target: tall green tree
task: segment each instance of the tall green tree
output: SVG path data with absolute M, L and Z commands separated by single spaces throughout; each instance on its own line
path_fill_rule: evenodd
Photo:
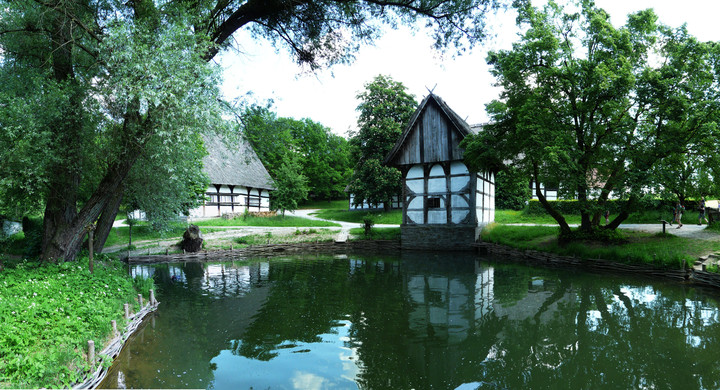
M 697 143 L 716 134 L 720 92 L 717 76 L 720 52 L 714 43 L 701 43 L 688 34 L 684 26 L 673 30 L 660 24 L 651 9 L 628 15 L 626 26 L 614 28 L 608 14 L 588 0 L 578 3 L 579 12 L 567 13 L 552 0 L 542 9 L 526 6 L 521 9 L 518 19 L 525 32 L 521 39 L 512 49 L 490 53 L 488 61 L 503 91 L 500 99 L 487 107 L 495 122 L 477 136 L 465 139 L 466 158 L 472 166 L 495 171 L 511 166 L 520 169 L 536 183 L 535 193 L 546 210 L 558 223 L 563 237 L 572 233 L 564 217 L 541 193 L 539 183 L 560 182 L 561 190 L 578 198 L 581 210 L 581 230 L 588 233 L 599 226 L 601 213 L 611 191 L 627 200 L 619 215 L 606 226 L 613 230 L 633 211 L 643 193 L 657 181 L 650 173 L 663 160 L 682 157 Z
M 0 0 L 0 47 L 2 80 L 12 80 L 0 86 L 0 127 L 7 130 L 0 156 L 22 153 L 0 169 L 0 184 L 4 209 L 24 208 L 21 194 L 34 194 L 28 205 L 44 210 L 44 231 L 41 257 L 46 260 L 74 260 L 80 248 L 87 226 L 101 219 L 112 219 L 117 212 L 116 197 L 134 164 L 156 137 L 165 148 L 192 141 L 192 134 L 221 127 L 217 70 L 210 61 L 220 51 L 230 46 L 233 32 L 247 28 L 289 50 L 301 65 L 317 68 L 351 60 L 358 47 L 377 38 L 383 24 L 410 23 L 420 19 L 433 26 L 437 47 L 469 47 L 484 37 L 484 13 L 497 4 L 494 0 L 450 1 L 439 0 L 365 1 L 206 0 L 200 1 L 172 0 Z M 88 175 L 85 168 L 93 164 L 100 165 Z
M 349 149 L 347 140 L 332 133 L 329 128 L 307 118 L 300 120 L 289 118 L 280 118 L 267 107 L 252 106 L 247 108 L 240 117 L 243 135 L 251 144 L 272 177 L 276 179 L 283 164 L 296 162 L 300 168 L 300 173 L 308 179 L 308 196 L 314 199 L 325 200 L 334 199 L 344 196 L 344 190 L 351 172 Z
M 308 179 L 301 172 L 300 165 L 294 160 L 288 160 L 282 163 L 274 178 L 274 182 L 277 189 L 273 191 L 270 204 L 271 209 L 280 211 L 284 217 L 286 211 L 293 211 L 297 209 L 299 203 L 307 199 L 308 191 Z
M 351 135 L 350 142 L 353 148 L 353 159 L 356 163 L 348 190 L 354 195 L 354 204 L 360 204 L 365 201 L 372 205 L 384 204 L 386 209 L 389 209 L 392 198 L 401 194 L 401 174 L 396 168 L 384 166 L 383 162 L 406 126 L 418 104 L 413 95 L 409 94 L 406 87 L 400 82 L 394 80 L 388 76 L 379 75 L 365 85 L 365 90 L 356 96 L 360 103 L 357 108 L 360 113 L 358 119 L 358 130 Z

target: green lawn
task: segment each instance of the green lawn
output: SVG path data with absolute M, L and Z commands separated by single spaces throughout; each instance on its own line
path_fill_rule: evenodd
M 372 216 L 375 224 L 391 224 L 398 225 L 402 223 L 402 210 L 392 210 L 388 212 L 382 211 L 358 211 L 336 210 L 328 209 L 326 210 L 321 210 L 314 214 L 316 216 L 320 218 L 339 221 L 358 223 L 363 223 L 363 219 L 368 215 Z
M 304 210 L 309 209 L 327 209 L 344 210 L 348 210 L 349 206 L 349 199 L 341 199 L 339 200 L 335 200 L 327 201 L 329 200 L 313 201 L 308 201 L 299 206 L 299 208 Z
M 680 268 L 683 260 L 692 265 L 697 257 L 713 252 L 720 251 L 720 242 L 680 237 L 669 234 L 653 234 L 643 232 L 620 230 L 624 242 L 612 244 L 593 242 L 577 242 L 562 246 L 558 244 L 557 237 L 558 231 L 557 227 L 535 226 L 513 226 L 497 224 L 490 224 L 482 233 L 483 240 L 497 243 L 521 249 L 533 249 L 565 255 L 574 255 L 585 258 L 600 258 L 627 263 L 642 263 L 671 268 Z
M 323 221 L 317 221 L 299 217 L 286 216 L 284 217 L 279 215 L 271 217 L 260 217 L 250 216 L 247 218 L 225 219 L 221 218 L 216 218 L 204 220 L 192 221 L 193 224 L 200 226 L 203 233 L 217 232 L 225 229 L 212 227 L 237 227 L 250 226 L 273 227 L 321 227 L 340 226 L 339 224 Z M 137 222 L 132 229 L 132 239 L 133 243 L 141 241 L 156 240 L 175 239 L 180 240 L 187 226 L 184 222 L 173 223 L 167 231 L 156 231 L 148 224 L 144 222 Z M 108 237 L 106 244 L 108 246 L 127 244 L 129 236 L 129 226 L 118 227 L 113 228 Z
M 356 228 L 350 229 L 349 233 L 354 236 L 352 240 L 400 240 L 400 228 L 398 227 L 396 228 L 372 228 L 370 236 L 365 236 L 364 228 Z
M 518 211 L 514 210 L 495 210 L 495 222 L 502 224 L 527 223 L 530 224 L 556 224 L 557 222 L 547 214 L 531 214 L 527 213 L 523 210 Z M 651 211 L 633 213 L 622 223 L 633 224 L 657 224 L 663 219 L 669 221 L 672 219 L 672 214 L 653 210 Z M 697 223 L 698 212 L 690 212 L 683 214 L 682 220 L 684 224 L 692 224 Z M 580 215 L 563 215 L 569 224 L 580 224 Z M 610 220 L 617 216 L 616 214 L 610 214 Z M 602 224 L 605 224 L 603 219 Z

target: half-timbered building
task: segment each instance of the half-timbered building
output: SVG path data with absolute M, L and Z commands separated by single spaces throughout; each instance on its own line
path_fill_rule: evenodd
M 385 160 L 385 164 L 399 168 L 402 174 L 403 200 L 403 216 L 401 228 L 403 249 L 469 249 L 476 240 L 483 226 L 494 220 L 494 177 L 492 173 L 476 172 L 468 168 L 463 161 L 464 151 L 460 146 L 460 142 L 479 127 L 473 129 L 440 98 L 432 93 L 422 101 L 410 120 L 408 125 Z
M 273 182 L 268 172 L 250 145 L 243 140 L 227 144 L 220 139 L 207 137 L 204 142 L 208 155 L 203 159 L 204 171 L 210 179 L 211 183 L 206 192 L 206 199 L 204 204 L 190 211 L 190 217 L 216 217 L 231 213 L 255 212 L 270 211 L 270 191 L 274 190 Z

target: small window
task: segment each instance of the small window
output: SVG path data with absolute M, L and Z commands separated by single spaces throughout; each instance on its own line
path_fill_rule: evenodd
M 440 198 L 438 197 L 428 197 L 427 200 L 427 208 L 429 209 L 433 209 L 440 208 Z

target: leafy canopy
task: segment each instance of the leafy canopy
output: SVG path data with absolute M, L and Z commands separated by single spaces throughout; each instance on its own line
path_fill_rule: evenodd
M 576 3 L 576 11 L 567 12 L 552 0 L 542 9 L 526 6 L 521 8 L 518 20 L 525 33 L 512 49 L 490 53 L 487 60 L 503 91 L 499 99 L 486 107 L 494 120 L 482 133 L 465 141 L 467 162 L 476 168 L 496 171 L 511 167 L 518 169 L 538 183 L 560 183 L 562 195 L 578 198 L 581 205 L 581 230 L 589 231 L 599 226 L 601 214 L 610 192 L 627 200 L 626 207 L 607 227 L 614 228 L 628 216 L 648 188 L 658 183 L 659 175 L 653 175 L 653 168 L 670 159 L 685 159 L 690 150 L 702 150 L 699 145 L 716 136 L 720 85 L 718 81 L 719 48 L 716 44 L 699 42 L 682 27 L 674 29 L 659 24 L 652 9 L 630 14 L 624 27 L 614 28 L 606 12 L 587 0 Z M 561 227 L 561 234 L 568 234 L 570 230 L 562 215 L 545 200 L 538 188 L 536 192 L 540 201 Z
M 406 126 L 418 104 L 413 95 L 409 94 L 406 87 L 400 82 L 394 80 L 388 76 L 378 75 L 369 83 L 365 84 L 365 90 L 358 94 L 357 98 L 360 102 L 357 109 L 360 113 L 358 119 L 358 130 L 352 134 L 350 142 L 353 148 L 353 159 L 356 163 L 349 187 L 349 191 L 354 195 L 354 204 L 360 204 L 365 201 L 372 205 L 383 203 L 388 207 L 392 198 L 401 194 L 401 174 L 396 168 L 384 166 L 383 161 L 392 148 Z

